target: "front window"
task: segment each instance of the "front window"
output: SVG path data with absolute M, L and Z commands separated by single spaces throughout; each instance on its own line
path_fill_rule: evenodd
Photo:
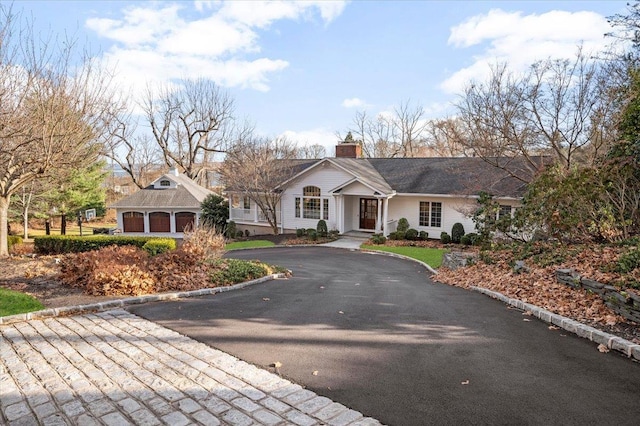
M 442 202 L 420 202 L 419 211 L 419 226 L 440 228 L 442 225 Z
M 307 186 L 303 188 L 303 197 L 295 197 L 295 217 L 299 218 L 302 212 L 302 218 L 307 219 L 314 219 L 318 220 L 320 219 L 329 220 L 329 199 L 325 197 L 321 197 L 321 189 L 316 186 Z
M 500 205 L 500 207 L 498 213 L 498 219 L 509 218 L 511 217 L 512 207 L 509 205 Z
M 251 206 L 251 202 L 249 197 L 248 196 L 244 196 L 246 197 L 243 197 L 243 206 L 244 210 L 250 210 Z

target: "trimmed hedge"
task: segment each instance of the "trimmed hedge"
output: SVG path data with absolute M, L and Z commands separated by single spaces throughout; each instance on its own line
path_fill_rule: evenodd
M 94 250 L 113 245 L 122 246 L 128 245 L 143 248 L 147 242 L 154 240 L 167 240 L 166 238 L 139 236 L 105 236 L 101 235 L 84 237 L 76 236 L 40 236 L 34 238 L 34 249 L 36 253 L 46 255 L 84 252 Z

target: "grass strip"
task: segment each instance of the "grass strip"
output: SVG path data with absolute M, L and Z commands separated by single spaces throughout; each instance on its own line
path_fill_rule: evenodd
M 443 255 L 449 250 L 441 249 L 420 247 L 400 246 L 395 247 L 391 246 L 375 245 L 362 245 L 361 248 L 368 250 L 389 252 L 409 257 L 423 262 L 435 269 L 441 266 Z

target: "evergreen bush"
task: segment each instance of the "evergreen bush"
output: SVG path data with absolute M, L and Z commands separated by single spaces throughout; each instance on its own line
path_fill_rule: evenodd
M 419 234 L 417 230 L 412 228 L 410 228 L 406 231 L 405 236 L 405 238 L 408 240 L 417 240 Z
M 453 225 L 451 234 L 451 238 L 452 242 L 458 244 L 461 242 L 461 238 L 465 235 L 464 226 L 460 223 L 458 222 Z
M 409 228 L 409 223 L 407 219 L 405 218 L 400 218 L 398 221 L 397 228 L 396 226 L 396 231 L 401 232 L 406 232 Z
M 428 240 L 428 232 L 424 231 L 420 231 L 419 234 L 419 238 L 424 241 Z
M 326 221 L 322 219 L 318 221 L 316 229 L 317 233 L 318 236 L 323 238 L 327 236 L 328 232 L 328 228 L 326 222 Z
M 441 242 L 445 244 L 451 243 L 451 236 L 446 232 L 442 232 L 440 236 Z

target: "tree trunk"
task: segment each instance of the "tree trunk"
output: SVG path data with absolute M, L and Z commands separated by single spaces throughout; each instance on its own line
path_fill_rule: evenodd
M 61 235 L 66 235 L 66 214 L 62 214 L 61 217 Z
M 26 240 L 28 239 L 28 207 L 24 207 L 23 212 L 23 229 L 24 227 L 23 235 L 23 239 Z
M 0 257 L 4 257 L 8 256 L 8 214 L 10 197 L 0 197 Z

